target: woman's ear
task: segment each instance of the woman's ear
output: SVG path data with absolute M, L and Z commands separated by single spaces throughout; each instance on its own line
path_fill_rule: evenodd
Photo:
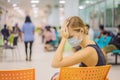
M 85 25 L 84 32 L 87 36 L 89 31 L 90 30 L 88 30 L 86 26 Z

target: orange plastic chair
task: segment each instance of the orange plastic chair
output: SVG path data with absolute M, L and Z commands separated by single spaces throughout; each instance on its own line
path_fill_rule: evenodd
M 0 80 L 35 80 L 35 69 L 32 68 L 32 69 L 16 70 L 0 70 Z
M 107 77 L 107 75 L 110 69 L 111 65 L 105 65 L 107 66 L 103 66 L 91 67 L 63 67 L 60 69 L 59 80 L 108 80 Z

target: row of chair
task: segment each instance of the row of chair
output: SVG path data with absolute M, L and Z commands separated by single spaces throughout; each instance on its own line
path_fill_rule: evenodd
M 94 40 L 100 48 L 104 48 L 105 46 L 109 45 L 109 44 L 112 39 L 112 37 L 110 36 L 104 37 L 106 36 L 101 36 L 100 39 L 97 39 L 97 38 Z M 119 62 L 118 64 L 118 57 L 120 54 L 120 50 L 114 50 L 113 49 L 112 54 L 115 55 L 115 63 L 111 63 L 116 65 L 120 64 Z
M 60 69 L 59 80 L 108 80 L 107 77 L 107 75 L 110 69 L 111 65 L 107 65 L 105 66 L 89 67 L 63 67 Z M 29 69 L 15 70 L 0 70 L 0 80 L 35 80 L 35 69 L 33 68 Z
M 8 52 L 8 50 L 10 50 L 12 54 L 12 59 L 15 59 L 13 57 L 16 55 L 19 55 L 19 59 L 20 57 L 19 50 L 17 45 L 14 46 L 13 44 L 14 42 L 14 36 L 15 35 L 11 34 L 8 41 L 8 44 L 5 44 L 3 40 L 2 36 L 0 36 L 0 51 L 1 49 L 0 54 L 1 58 L 0 56 L 1 59 L 5 59 Z M 16 53 L 17 53 L 18 54 L 16 54 Z
M 106 36 L 108 37 L 102 36 L 101 35 L 100 39 L 97 38 L 94 40 L 100 48 L 103 48 L 109 44 L 112 38 L 111 36 Z

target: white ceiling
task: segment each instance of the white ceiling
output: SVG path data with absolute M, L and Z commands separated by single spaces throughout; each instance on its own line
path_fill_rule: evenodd
M 0 0 L 0 6 L 1 6 L 9 11 L 18 12 L 12 8 L 14 8 L 13 5 L 13 4 L 17 4 L 17 5 L 20 9 L 25 15 L 28 14 L 33 16 L 34 15 L 32 5 L 30 1 L 32 0 L 9 0 L 11 2 L 8 2 L 8 0 L 4 0 Z M 37 11 L 38 13 L 38 17 L 40 13 L 44 13 L 45 11 L 48 12 L 49 12 L 51 6 L 52 7 L 56 7 L 54 6 L 59 5 L 59 1 L 58 3 L 59 0 L 39 0 L 39 3 L 37 4 L 35 4 L 38 9 Z

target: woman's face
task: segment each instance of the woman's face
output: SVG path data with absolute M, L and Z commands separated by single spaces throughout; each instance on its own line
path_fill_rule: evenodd
M 74 37 L 78 39 L 78 40 L 83 39 L 84 34 L 84 30 L 85 29 L 81 28 L 76 29 L 78 28 L 75 29 L 71 29 L 73 28 L 69 27 L 68 26 L 69 38 L 73 38 Z

